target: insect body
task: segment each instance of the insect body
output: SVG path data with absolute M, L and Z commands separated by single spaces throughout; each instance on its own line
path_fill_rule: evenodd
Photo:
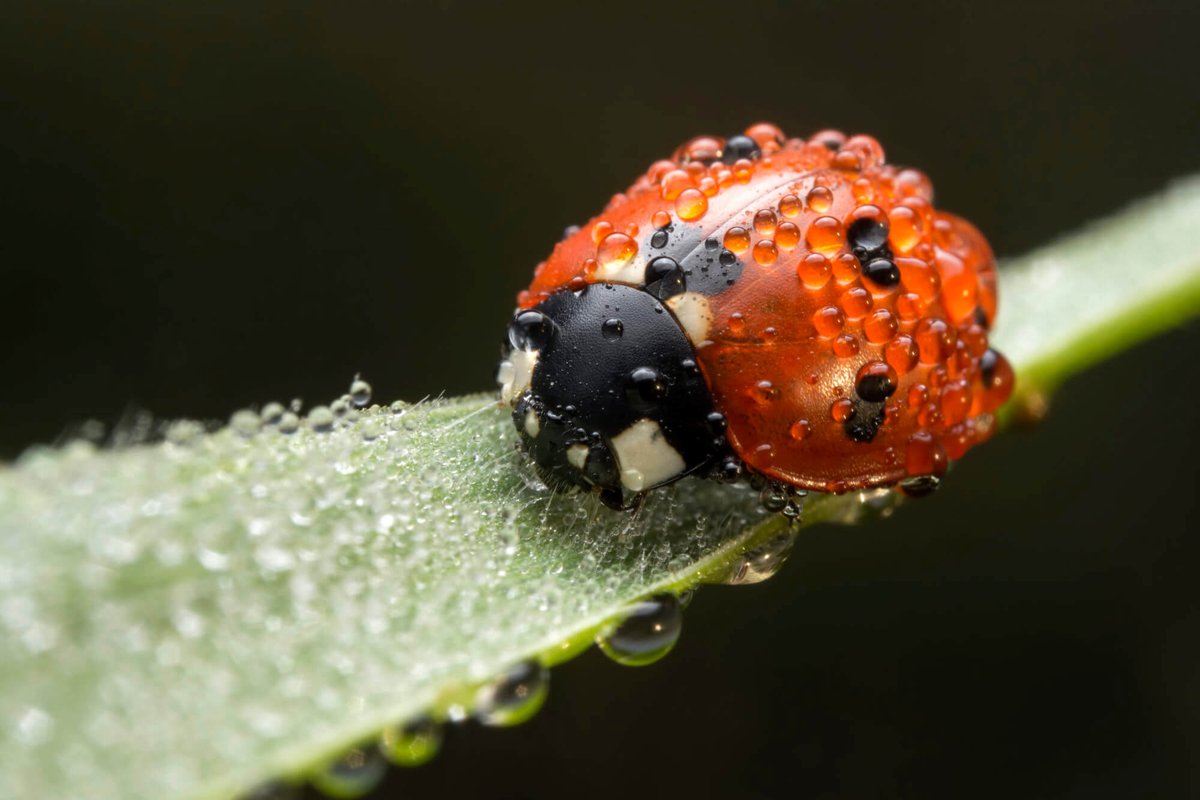
M 874 138 L 824 131 L 808 139 L 787 139 L 773 124 L 759 124 L 730 139 L 702 136 L 687 142 L 668 160 L 658 161 L 584 227 L 571 231 L 538 268 L 508 328 L 498 379 L 525 447 L 550 482 L 596 488 L 611 505 L 694 472 L 727 478 L 755 474 L 794 488 L 836 492 L 899 484 L 912 494 L 930 490 L 952 461 L 992 434 L 995 412 L 1012 392 L 1013 372 L 1002 355 L 989 347 L 987 333 L 996 313 L 996 265 L 987 242 L 969 222 L 932 207 L 932 185 L 920 171 L 891 166 Z

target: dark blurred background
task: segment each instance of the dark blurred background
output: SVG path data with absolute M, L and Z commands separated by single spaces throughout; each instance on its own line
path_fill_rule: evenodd
M 922 4 L 691 2 L 629 5 L 434 2 L 393 4 L 8 2 L 0 16 L 0 453 L 7 458 L 90 417 L 113 423 L 134 407 L 167 417 L 225 418 L 233 409 L 274 399 L 331 400 L 361 370 L 384 400 L 489 389 L 499 334 L 517 291 L 566 225 L 583 221 L 652 161 L 697 132 L 728 133 L 765 118 L 798 135 L 828 126 L 879 136 L 893 161 L 921 166 L 934 178 L 939 204 L 976 221 L 1002 256 L 1020 253 L 1200 168 L 1200 6 L 1192 2 Z M 1196 527 L 1197 377 L 1180 360 L 1196 358 L 1200 327 L 1192 324 L 1069 383 L 1038 430 L 1007 435 L 963 461 L 942 493 L 879 525 L 807 530 L 782 575 L 759 587 L 703 589 L 689 610 L 682 643 L 664 663 L 642 670 L 616 667 L 594 652 L 556 670 L 543 714 L 519 730 L 454 729 L 432 765 L 390 776 L 380 797 L 458 796 L 997 797 L 1067 798 L 1192 797 L 1200 790 L 1200 534 Z M 1193 231 L 1180 231 L 1178 247 L 1200 247 Z

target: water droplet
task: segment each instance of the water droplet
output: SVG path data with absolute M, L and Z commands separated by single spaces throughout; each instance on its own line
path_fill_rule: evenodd
M 782 511 L 787 504 L 789 498 L 788 494 L 784 488 L 777 484 L 772 483 L 764 487 L 760 492 L 760 503 L 764 509 L 770 513 L 777 513 Z
M 252 436 L 260 430 L 260 418 L 254 411 L 247 409 L 236 411 L 231 417 L 230 424 L 231 429 L 236 433 L 244 437 L 248 437 Z
M 387 772 L 387 763 L 377 746 L 363 745 L 352 749 L 334 761 L 310 775 L 310 782 L 318 790 L 329 797 L 350 800 L 363 797 L 375 789 Z
M 746 229 L 739 226 L 735 226 L 728 229 L 724 235 L 723 240 L 724 247 L 736 254 L 744 253 L 750 246 L 751 241 L 749 232 Z
M 598 247 L 597 260 L 600 266 L 609 269 L 618 268 L 630 262 L 637 253 L 638 245 L 633 239 L 622 233 L 611 233 L 605 237 Z
M 799 215 L 802 211 L 802 201 L 795 195 L 790 194 L 785 196 L 780 200 L 779 207 L 780 213 L 787 218 L 793 218 Z
M 833 338 L 842 332 L 845 318 L 839 308 L 832 306 L 827 306 L 819 309 L 813 313 L 811 320 L 814 327 L 819 335 L 826 338 Z
M 666 384 L 655 369 L 648 367 L 639 367 L 631 371 L 627 380 L 625 394 L 628 401 L 633 408 L 639 411 L 653 410 L 666 393 Z
M 832 349 L 835 355 L 841 358 L 847 358 L 856 355 L 859 351 L 859 345 L 857 340 L 852 334 L 840 334 L 832 341 Z
M 677 149 L 675 154 L 676 160 L 684 164 L 695 161 L 701 162 L 707 165 L 720 159 L 722 152 L 722 143 L 719 139 L 709 136 L 696 136 Z
M 861 287 L 855 287 L 846 291 L 839 300 L 839 304 L 847 319 L 852 320 L 862 319 L 873 309 L 873 302 L 871 294 Z
M 728 328 L 731 334 L 738 336 L 742 335 L 745 331 L 746 326 L 745 315 L 741 312 L 735 312 L 730 315 L 728 322 Z
M 658 299 L 665 300 L 686 290 L 686 282 L 684 272 L 678 263 L 672 258 L 665 256 L 660 256 L 652 260 L 646 265 L 644 275 L 645 290 Z
M 777 150 L 782 146 L 785 140 L 783 131 L 777 126 L 768 122 L 760 122 L 752 125 L 745 130 L 745 135 L 754 141 L 768 154 Z
M 919 349 L 919 358 L 922 363 L 933 364 L 945 361 L 954 351 L 954 347 L 957 339 L 956 331 L 940 318 L 922 319 L 914 331 L 914 337 Z
M 833 276 L 839 285 L 854 283 L 858 278 L 861 272 L 859 259 L 853 253 L 841 253 L 832 260 Z
M 902 333 L 891 341 L 884 347 L 884 356 L 887 363 L 893 367 L 900 376 L 905 375 L 916 367 L 918 363 L 919 351 L 911 336 Z
M 284 406 L 277 402 L 269 402 L 263 406 L 261 414 L 262 424 L 272 426 L 278 425 L 285 411 Z
M 663 200 L 672 201 L 677 199 L 682 192 L 693 185 L 692 177 L 686 170 L 674 169 L 667 172 L 662 176 L 660 193 Z
M 806 232 L 806 241 L 811 250 L 828 256 L 837 253 L 843 246 L 845 242 L 845 232 L 842 223 L 834 217 L 828 216 L 822 216 L 812 222 Z
M 764 266 L 768 266 L 774 264 L 778 257 L 778 249 L 773 241 L 764 239 L 755 244 L 753 250 L 753 256 L 756 263 Z
M 616 340 L 621 338 L 623 334 L 623 322 L 618 318 L 610 318 L 602 322 L 601 331 L 604 338 L 611 341 Z
M 796 539 L 795 532 L 788 531 L 745 553 L 729 573 L 721 582 L 727 585 L 746 585 L 759 583 L 772 577 L 778 572 L 792 551 Z
M 166 441 L 178 446 L 187 446 L 196 442 L 204 434 L 204 427 L 201 423 L 190 420 L 178 420 L 169 424 L 165 434 Z
M 801 237 L 799 226 L 791 222 L 782 222 L 778 227 L 775 236 L 775 242 L 777 246 L 785 250 L 792 250 L 799 244 Z
M 293 411 L 285 411 L 281 417 L 278 426 L 280 432 L 286 434 L 293 434 L 298 430 L 300 423 L 299 417 Z
M 434 757 L 440 748 L 442 740 L 442 731 L 440 725 L 429 716 L 424 716 L 406 724 L 385 728 L 381 736 L 381 750 L 387 759 L 398 766 L 413 767 L 426 763 Z
M 766 237 L 773 236 L 776 230 L 777 218 L 775 212 L 770 209 L 762 209 L 757 211 L 753 219 L 753 226 L 755 231 L 759 234 Z
M 675 202 L 675 210 L 680 219 L 684 221 L 693 221 L 702 217 L 708 211 L 708 200 L 704 193 L 698 189 L 689 188 L 680 193 Z
M 888 258 L 880 257 L 869 260 L 862 268 L 863 275 L 879 287 L 886 289 L 900 285 L 900 271 L 894 262 Z
M 896 371 L 889 365 L 881 361 L 870 361 L 861 367 L 856 376 L 855 391 L 860 398 L 869 402 L 882 402 L 888 399 L 896 390 L 898 383 L 898 377 Z
M 364 422 L 361 428 L 361 436 L 364 441 L 371 441 L 379 437 L 383 430 L 383 424 L 376 418 L 372 418 Z
M 923 220 L 914 210 L 906 206 L 899 205 L 892 208 L 888 213 L 890 231 L 889 240 L 895 251 L 902 254 L 907 254 L 920 242 L 923 234 Z
M 855 412 L 853 401 L 845 398 L 841 398 L 833 402 L 830 407 L 830 411 L 831 417 L 835 422 L 842 423 L 851 418 Z
M 823 287 L 828 283 L 831 271 L 830 261 L 823 255 L 819 253 L 811 253 L 797 263 L 797 275 L 806 288 L 815 290 Z
M 531 660 L 517 664 L 480 689 L 476 697 L 475 715 L 483 724 L 500 727 L 517 725 L 531 718 L 542 706 L 548 693 L 549 671 L 539 663 Z
M 824 214 L 832 207 L 833 201 L 833 195 L 830 189 L 822 186 L 816 186 L 808 194 L 806 199 L 808 205 L 811 210 L 817 213 Z
M 755 140 L 748 136 L 739 134 L 731 137 L 725 143 L 721 160 L 726 164 L 731 164 L 742 159 L 758 159 L 761 155 L 761 148 Z
M 307 419 L 307 423 L 312 430 L 320 432 L 325 432 L 331 430 L 334 420 L 334 416 L 332 412 L 328 407 L 319 405 L 314 407 L 308 412 Z
M 874 205 L 862 205 L 853 211 L 846 230 L 848 240 L 851 247 L 857 250 L 872 252 L 880 250 L 886 243 L 888 239 L 888 226 L 887 217 L 879 207 Z
M 370 384 L 357 376 L 350 386 L 349 393 L 352 404 L 358 408 L 365 408 L 370 401 L 372 394 L 372 388 Z
M 911 436 L 905 450 L 905 470 L 911 477 L 930 476 L 938 477 L 945 473 L 947 466 L 947 458 L 944 450 L 941 445 L 933 435 L 926 431 L 918 431 Z
M 335 419 L 340 419 L 346 416 L 350 409 L 349 395 L 346 395 L 333 401 L 329 406 L 329 410 Z M 310 421 L 311 423 L 311 414 Z
M 863 323 L 864 334 L 868 342 L 875 344 L 881 344 L 886 342 L 896 335 L 898 328 L 898 323 L 892 313 L 885 308 L 879 308 L 872 312 Z
M 635 604 L 621 621 L 606 628 L 597 639 L 597 644 L 604 653 L 618 663 L 629 666 L 644 666 L 659 660 L 669 653 L 679 638 L 682 624 L 682 610 L 677 597 L 672 594 L 660 594 Z

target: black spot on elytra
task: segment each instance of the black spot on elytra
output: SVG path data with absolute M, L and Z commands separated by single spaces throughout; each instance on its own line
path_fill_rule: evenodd
M 870 259 L 863 267 L 863 275 L 881 287 L 893 287 L 899 285 L 901 277 L 899 269 L 891 259 L 883 257 Z
M 874 439 L 884 420 L 884 402 L 866 402 L 861 400 L 856 402 L 851 416 L 843 422 L 843 429 L 847 437 L 858 443 L 869 443 Z
M 895 263 L 893 254 L 888 244 L 888 227 L 887 222 L 864 217 L 856 220 L 847 228 L 847 238 L 853 252 L 863 266 L 863 275 L 880 287 L 889 288 L 898 285 L 900 281 L 900 272 Z
M 991 388 L 994 382 L 999 359 L 999 354 L 993 348 L 988 348 L 980 359 L 980 372 L 984 388 Z
M 887 245 L 888 227 L 886 223 L 865 217 L 853 221 L 847 228 L 847 238 L 851 248 L 856 250 L 860 249 L 870 253 L 876 251 Z
M 881 403 L 894 394 L 896 387 L 886 373 L 864 375 L 856 384 L 856 393 L 862 400 L 872 403 Z
M 761 150 L 756 141 L 748 136 L 740 134 L 727 138 L 722 157 L 723 163 L 730 165 L 740 159 L 756 160 L 761 156 Z

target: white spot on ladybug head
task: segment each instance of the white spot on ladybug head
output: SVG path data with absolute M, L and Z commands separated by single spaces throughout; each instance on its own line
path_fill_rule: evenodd
M 611 439 L 612 448 L 621 471 L 621 482 L 626 489 L 637 492 L 663 483 L 683 473 L 687 467 L 684 459 L 667 441 L 657 421 L 643 418 Z
M 512 406 L 525 392 L 530 386 L 533 372 L 539 357 L 539 350 L 518 350 L 512 351 L 508 358 L 500 363 L 497 374 L 497 380 L 500 386 L 501 402 Z
M 540 421 L 535 411 L 531 409 L 526 412 L 524 423 L 525 432 L 532 438 L 536 438 L 540 432 Z
M 583 471 L 589 451 L 588 445 L 577 443 L 569 446 L 566 451 L 566 458 L 568 462 L 577 469 Z
M 705 295 L 695 292 L 685 292 L 669 298 L 664 303 L 670 308 L 690 342 L 695 346 L 707 340 L 709 331 L 713 318 L 708 299 Z

